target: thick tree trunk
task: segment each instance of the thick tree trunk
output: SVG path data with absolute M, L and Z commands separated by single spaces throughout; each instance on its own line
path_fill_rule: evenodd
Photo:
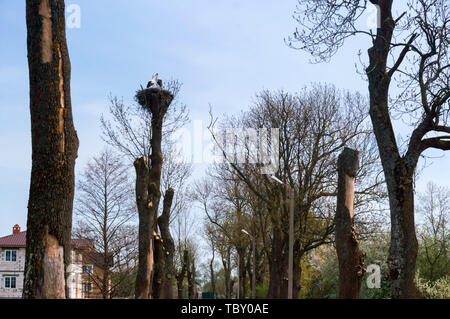
M 300 246 L 300 242 L 301 241 L 297 240 L 294 243 L 294 254 L 293 275 L 293 299 L 298 299 L 300 298 L 301 286 L 301 276 L 302 274 L 301 261 L 305 253 L 301 248 Z
M 416 290 L 414 281 L 417 250 L 417 242 L 414 223 L 414 200 L 412 178 L 416 164 L 416 159 L 408 160 L 400 156 L 397 145 L 389 113 L 388 102 L 391 77 L 386 68 L 395 22 L 391 16 L 392 6 L 392 0 L 379 0 L 381 26 L 377 31 L 377 35 L 372 47 L 368 51 L 370 64 L 366 70 L 369 80 L 370 114 L 386 181 L 389 196 L 391 219 L 391 244 L 389 254 L 388 263 L 390 270 L 392 285 L 392 298 L 416 298 Z
M 418 249 L 418 244 L 415 231 L 414 210 L 414 197 L 413 178 L 412 174 L 408 174 L 402 167 L 401 161 L 398 162 L 395 182 L 391 181 L 388 182 L 389 198 L 391 210 L 391 242 L 389 251 L 388 264 L 390 273 L 392 296 L 394 298 L 418 298 L 418 293 L 415 283 L 416 261 Z
M 153 247 L 152 238 L 156 227 L 158 208 L 161 195 L 160 190 L 160 182 L 163 159 L 161 143 L 162 141 L 162 130 L 163 120 L 169 106 L 173 99 L 172 93 L 166 90 L 154 89 L 146 89 L 138 92 L 136 97 L 139 102 L 151 115 L 151 127 L 152 135 L 150 143 L 151 147 L 150 164 L 149 166 L 145 157 L 140 158 L 135 161 L 135 166 L 137 175 L 136 188 L 137 203 L 139 214 L 139 259 L 135 290 L 135 298 L 144 299 L 149 297 L 151 282 L 151 274 L 153 266 Z
M 141 299 L 148 298 L 150 291 L 151 273 L 153 269 L 153 223 L 153 215 L 150 208 L 153 204 L 149 198 L 147 191 L 147 188 L 149 184 L 149 170 L 146 157 L 138 158 L 134 163 L 136 174 L 136 197 L 139 219 L 139 238 L 138 265 L 137 276 L 135 286 L 135 297 Z
M 282 253 L 282 246 L 281 231 L 275 226 L 273 230 L 271 257 L 269 265 L 269 283 L 268 294 L 267 299 L 280 299 L 280 293 L 282 281 L 282 276 L 280 276 L 282 266 L 281 263 L 283 262 Z
M 158 219 L 158 223 L 162 238 L 165 252 L 164 257 L 164 269 L 163 298 L 168 299 L 173 299 L 173 279 L 175 276 L 174 262 L 173 257 L 174 259 L 175 248 L 174 241 L 171 235 L 169 226 L 170 220 L 170 213 L 173 199 L 174 195 L 174 191 L 171 187 L 166 191 L 163 203 L 163 210 L 161 215 Z
M 152 289 L 151 294 L 153 299 L 160 299 L 162 295 L 163 291 L 164 283 L 164 267 L 165 269 L 164 256 L 165 255 L 162 238 L 157 235 L 155 235 L 153 239 L 154 243 L 154 267 L 152 279 Z
M 74 191 L 74 168 L 79 142 L 73 125 L 70 88 L 70 75 L 71 69 L 65 34 L 65 6 L 63 0 L 26 0 L 27 41 L 30 93 L 30 103 L 32 146 L 32 167 L 28 207 L 27 240 L 23 294 L 24 298 L 66 298 L 66 268 L 70 263 L 72 215 Z
M 293 273 L 293 281 L 294 279 L 293 288 L 293 299 L 300 299 L 301 285 L 300 279 L 301 280 L 302 269 L 300 263 L 301 258 L 295 258 L 293 259 L 297 262 L 294 262 Z
M 364 272 L 364 256 L 359 248 L 357 236 L 354 226 L 354 213 L 353 209 L 354 201 L 354 187 L 355 179 L 359 166 L 359 152 L 348 148 L 345 148 L 338 158 L 338 184 L 337 207 L 335 219 L 336 229 L 336 247 L 339 264 L 339 298 L 344 299 L 359 299 L 362 280 Z

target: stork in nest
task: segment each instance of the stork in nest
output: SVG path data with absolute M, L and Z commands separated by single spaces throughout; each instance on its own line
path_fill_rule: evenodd
M 162 87 L 162 80 L 158 78 L 159 74 L 157 73 L 152 76 L 152 80 L 148 82 L 147 87 L 148 88 L 157 89 L 161 89 Z

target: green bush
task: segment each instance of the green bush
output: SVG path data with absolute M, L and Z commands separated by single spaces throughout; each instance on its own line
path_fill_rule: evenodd
M 256 285 L 255 289 L 256 291 L 256 298 L 259 299 L 266 299 L 268 294 L 268 285 L 266 284 L 262 284 L 260 285 Z
M 450 299 L 450 276 L 445 276 L 433 282 L 420 278 L 419 274 L 417 274 L 416 279 L 417 288 L 424 298 L 431 299 Z

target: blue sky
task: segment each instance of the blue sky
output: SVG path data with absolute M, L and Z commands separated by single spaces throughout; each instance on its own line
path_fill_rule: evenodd
M 72 101 L 75 124 L 80 140 L 80 146 L 76 171 L 80 171 L 91 156 L 95 155 L 104 145 L 100 137 L 99 116 L 107 111 L 107 98 L 110 93 L 130 102 L 136 89 L 150 80 L 153 73 L 158 72 L 162 78 L 176 78 L 184 84 L 179 99 L 188 106 L 192 120 L 208 120 L 208 108 L 211 103 L 215 115 L 236 113 L 249 106 L 255 93 L 263 89 L 285 89 L 293 92 L 312 82 L 325 82 L 334 84 L 340 88 L 367 92 L 367 85 L 356 72 L 357 54 L 361 48 L 364 57 L 370 43 L 366 38 L 349 40 L 346 45 L 329 63 L 309 64 L 308 54 L 287 48 L 283 40 L 295 29 L 295 21 L 291 18 L 297 0 L 270 1 L 266 0 L 227 1 L 195 0 L 174 0 L 166 1 L 144 0 L 77 0 L 65 2 L 79 5 L 81 12 L 81 28 L 67 29 L 67 38 L 72 66 Z M 31 164 L 31 143 L 28 89 L 28 74 L 26 44 L 25 1 L 0 0 L 0 37 L 3 41 L 0 58 L 0 235 L 9 234 L 15 222 L 25 227 Z M 432 160 L 433 164 L 424 170 L 417 185 L 420 191 L 429 180 L 449 186 L 450 175 L 447 157 Z M 200 175 L 204 166 L 199 165 L 195 173 Z M 431 152 L 433 156 L 441 152 Z

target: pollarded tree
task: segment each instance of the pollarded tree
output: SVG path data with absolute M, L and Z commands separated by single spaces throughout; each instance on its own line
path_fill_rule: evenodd
M 32 145 L 32 168 L 28 207 L 26 256 L 23 298 L 66 298 L 66 268 L 70 263 L 72 215 L 74 192 L 74 170 L 79 142 L 73 123 L 70 89 L 70 76 L 71 68 L 66 41 L 65 24 L 65 5 L 63 0 L 26 0 L 27 41 L 30 89 L 30 102 Z
M 375 34 L 360 27 L 361 18 L 371 5 L 367 0 L 344 1 L 310 0 L 300 0 L 295 15 L 301 27 L 290 39 L 290 45 L 309 52 L 320 61 L 329 59 L 344 43 L 347 38 L 360 34 L 368 36 L 372 47 L 368 50 L 369 64 L 366 69 L 369 86 L 370 106 L 369 111 L 388 188 L 391 217 L 391 243 L 388 261 L 392 283 L 392 298 L 412 298 L 416 296 L 416 288 L 414 282 L 416 260 L 418 247 L 414 219 L 414 175 L 419 158 L 424 151 L 431 148 L 446 150 L 450 149 L 450 129 L 448 118 L 450 91 L 450 53 L 448 49 L 450 42 L 450 8 L 447 0 L 416 0 L 407 2 L 390 0 L 369 0 L 377 7 L 379 24 Z M 400 150 L 393 127 L 391 114 L 395 109 L 400 110 L 403 116 L 411 115 L 413 120 L 412 129 L 406 149 Z M 395 81 L 402 91 L 395 102 L 391 104 L 389 92 Z M 394 4 L 404 13 L 394 16 Z
M 154 261 L 153 254 L 153 234 L 158 231 L 157 217 L 161 195 L 162 173 L 165 161 L 163 145 L 168 142 L 172 133 L 186 122 L 188 117 L 185 106 L 176 103 L 176 97 L 180 87 L 179 82 L 171 81 L 166 84 L 163 89 L 141 89 L 136 96 L 137 101 L 140 105 L 128 106 L 116 98 L 111 98 L 110 110 L 112 117 L 112 122 L 102 117 L 101 122 L 105 141 L 114 147 L 134 162 L 136 173 L 136 199 L 139 215 L 139 263 L 136 284 L 136 298 L 148 298 L 151 292 L 151 276 Z M 176 169 L 171 170 L 176 173 Z

